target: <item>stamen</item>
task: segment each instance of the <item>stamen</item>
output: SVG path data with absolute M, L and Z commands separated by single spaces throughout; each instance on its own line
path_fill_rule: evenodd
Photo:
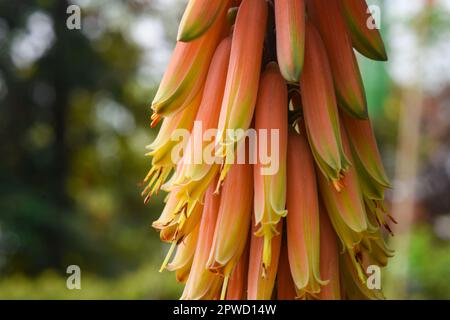
M 151 118 L 152 120 L 151 125 L 150 123 L 151 128 L 152 128 L 156 127 L 159 122 L 161 118 L 162 117 L 158 114 L 154 113 Z
M 224 279 L 224 281 L 221 292 L 220 300 L 225 300 L 227 289 L 228 284 L 229 280 L 229 275 L 226 275 Z
M 269 269 L 271 262 L 271 239 L 270 235 L 266 235 L 268 234 L 264 235 L 263 257 L 263 262 L 262 267 L 263 269 L 262 276 L 265 280 L 267 277 L 268 269 Z
M 172 244 L 171 246 L 159 271 L 160 273 L 164 271 L 164 270 L 167 266 L 172 255 L 176 246 L 176 242 L 172 242 Z

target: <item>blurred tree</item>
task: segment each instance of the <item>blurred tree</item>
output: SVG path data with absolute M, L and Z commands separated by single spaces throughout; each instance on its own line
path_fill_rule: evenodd
M 20 272 L 35 274 L 52 267 L 62 273 L 68 264 L 79 264 L 89 272 L 105 276 L 128 270 L 149 257 L 148 253 L 156 245 L 150 240 L 157 237 L 148 227 L 152 218 L 141 203 L 138 183 L 145 173 L 144 145 L 152 139 L 145 136 L 144 106 L 151 99 L 152 91 L 135 82 L 142 52 L 121 29 L 105 26 L 99 10 L 94 9 L 83 11 L 83 30 L 68 30 L 66 26 L 68 0 L 41 0 L 36 1 L 0 1 L 0 134 L 2 138 L 0 168 L 0 272 L 4 275 Z M 130 2 L 128 9 L 136 11 L 135 4 Z M 120 4 L 111 0 L 107 5 Z

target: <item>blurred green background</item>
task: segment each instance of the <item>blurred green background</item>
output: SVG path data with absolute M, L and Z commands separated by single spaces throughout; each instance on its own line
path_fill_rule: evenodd
M 165 299 L 178 298 L 181 288 L 171 273 L 157 273 L 167 247 L 161 244 L 157 233 L 149 227 L 161 210 L 161 197 L 144 206 L 140 194 L 140 183 L 150 166 L 150 160 L 144 156 L 146 145 L 154 139 L 155 131 L 149 128 L 150 104 L 175 42 L 177 25 L 187 1 L 181 0 L 50 0 L 20 1 L 0 0 L 0 299 Z M 450 0 L 367 1 L 381 7 L 381 26 L 391 61 L 387 63 L 375 62 L 359 57 L 375 129 L 386 167 L 395 187 L 388 195 L 389 207 L 400 223 L 392 244 L 398 254 L 383 274 L 387 298 L 450 299 L 450 54 Z M 82 273 L 82 290 L 68 290 L 66 268 L 70 265 L 80 265 Z M 67 9 L 72 3 L 81 7 L 81 30 L 70 30 L 66 27 Z

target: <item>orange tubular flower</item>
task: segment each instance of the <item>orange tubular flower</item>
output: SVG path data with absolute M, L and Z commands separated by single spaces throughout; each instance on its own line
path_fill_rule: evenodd
M 344 296 L 343 298 L 350 300 L 379 300 L 384 299 L 384 294 L 379 290 L 369 289 L 364 281 L 364 283 L 358 280 L 358 276 L 355 269 L 353 265 L 352 257 L 348 254 L 345 254 L 340 257 L 340 267 L 342 279 L 341 284 L 343 288 Z
M 277 300 L 293 300 L 297 297 L 296 288 L 291 274 L 290 267 L 288 258 L 287 243 L 285 239 L 282 242 L 279 263 L 278 267 L 277 284 Z
M 305 7 L 304 0 L 281 0 L 275 1 L 275 9 L 277 52 L 278 60 L 283 77 L 289 82 L 299 83 L 301 73 L 303 66 L 305 39 Z
M 189 42 L 203 35 L 211 26 L 228 5 L 229 0 L 190 0 L 185 11 L 180 24 L 177 37 L 178 41 Z
M 354 153 L 360 162 L 367 174 L 375 182 L 380 186 L 386 188 L 390 188 L 391 186 L 388 178 L 385 172 L 378 149 L 374 134 L 371 125 L 370 120 L 361 120 L 355 119 L 344 113 L 342 115 L 342 119 Z
M 269 267 L 263 267 L 263 259 L 264 239 L 255 235 L 253 230 L 251 238 L 249 263 L 248 286 L 248 300 L 269 300 L 272 298 L 278 267 L 279 257 L 282 239 L 282 219 L 277 226 L 277 235 L 272 239 L 271 243 L 272 259 Z
M 201 219 L 202 209 L 202 205 L 198 202 L 189 210 L 185 207 L 178 209 L 179 197 L 178 192 L 174 191 L 168 195 L 168 199 L 165 207 L 161 215 L 157 220 L 153 222 L 152 226 L 156 229 L 160 231 L 160 237 L 162 241 L 169 242 L 176 244 L 183 240 L 189 233 L 193 231 Z
M 197 148 L 199 141 L 202 141 L 203 135 L 206 131 L 217 127 L 220 113 L 220 107 L 222 102 L 227 74 L 231 45 L 231 37 L 228 37 L 220 43 L 213 57 L 205 85 L 204 94 L 195 121 L 196 125 L 201 124 L 202 130 L 198 130 L 201 136 L 197 136 L 195 130 L 187 143 L 181 164 L 180 170 L 177 171 L 173 180 L 175 185 L 182 185 L 195 182 L 202 183 L 203 179 L 212 168 L 211 164 L 205 163 L 203 156 L 206 149 L 214 145 L 214 140 L 207 144 Z M 196 161 L 196 157 L 200 156 L 200 161 Z
M 176 271 L 176 278 L 178 282 L 184 283 L 187 281 L 192 264 L 195 252 L 198 236 L 199 227 L 198 226 L 178 245 L 176 254 L 172 262 L 167 265 L 167 269 L 171 271 Z
M 345 187 L 339 191 L 332 187 L 325 178 L 319 175 L 320 189 L 326 209 L 331 216 L 336 215 L 352 230 L 358 233 L 366 231 L 368 227 L 366 214 L 356 170 L 352 166 L 346 173 L 342 180 L 342 185 Z M 346 135 L 345 130 L 341 130 L 344 147 L 345 152 L 350 154 L 350 147 Z
M 216 226 L 217 217 L 220 205 L 220 196 L 215 194 L 214 195 L 215 184 L 211 184 L 206 193 L 205 198 L 205 203 L 199 229 L 199 235 L 191 269 L 192 271 L 189 275 L 186 285 L 181 298 L 189 300 L 208 299 L 218 298 L 222 284 L 222 280 L 220 276 L 209 271 L 206 266 L 212 245 Z
M 277 149 L 270 151 L 272 155 L 278 153 L 279 165 L 277 172 L 264 173 L 264 169 L 265 165 L 261 163 L 259 159 L 254 168 L 254 181 L 255 199 L 254 204 L 255 218 L 255 222 L 258 229 L 256 235 L 264 237 L 264 243 L 263 264 L 264 268 L 269 268 L 271 259 L 271 239 L 277 234 L 276 227 L 282 217 L 286 216 L 287 212 L 285 208 L 286 204 L 286 165 L 288 121 L 287 109 L 288 97 L 287 87 L 276 63 L 270 63 L 267 67 L 261 79 L 258 100 L 256 105 L 255 120 L 255 128 L 257 131 L 264 130 L 268 133 L 267 146 L 272 146 L 272 130 L 278 130 L 279 134 Z
M 216 20 L 208 31 L 201 37 L 189 43 L 178 42 L 176 46 L 167 70 L 164 75 L 158 90 L 152 103 L 153 116 L 154 124 L 162 116 L 168 116 L 181 110 L 189 104 L 203 87 L 210 63 L 217 46 L 221 39 L 226 23 L 225 24 L 227 9 L 223 8 Z
M 245 164 L 236 164 L 231 166 L 228 176 L 223 186 L 221 200 L 212 247 L 207 265 L 210 270 L 224 276 L 225 278 L 221 297 L 225 298 L 226 291 L 229 277 L 234 268 L 237 264 L 245 248 L 250 224 L 253 200 L 253 178 L 251 165 Z
M 368 211 L 374 216 L 378 225 L 383 226 L 391 233 L 391 230 L 386 220 L 386 216 L 395 223 L 396 223 L 390 215 L 386 213 L 383 205 L 385 189 L 391 187 L 383 166 L 371 125 L 370 120 L 357 120 L 342 112 L 342 119 L 350 142 L 356 169 L 358 174 L 360 185 Z
M 194 123 L 195 114 L 196 114 L 199 107 L 202 95 L 202 89 L 190 104 L 185 109 L 170 117 L 165 118 L 155 141 L 146 148 L 151 150 L 145 155 L 152 157 L 152 167 L 144 180 L 147 185 L 143 191 L 141 196 L 146 196 L 145 202 L 149 201 L 151 196 L 160 189 L 163 184 L 167 179 L 172 170 L 177 164 L 173 162 L 172 155 L 174 148 L 179 142 L 171 138 L 174 130 L 181 129 L 191 130 Z M 182 146 L 185 146 L 187 142 L 181 141 Z
M 353 49 L 350 37 L 347 32 L 347 28 L 345 20 L 340 10 L 339 0 L 308 0 L 307 5 L 308 11 L 313 22 L 317 27 L 323 39 L 327 52 L 334 80 L 339 105 L 343 107 L 346 111 L 355 117 L 362 119 L 367 119 L 368 117 L 365 93 L 358 65 Z
M 251 123 L 258 91 L 265 31 L 268 13 L 268 6 L 266 1 L 256 0 L 243 0 L 239 8 L 233 33 L 231 53 L 225 90 L 219 121 L 218 132 L 216 139 L 217 151 L 217 156 L 226 157 L 226 146 L 234 146 L 237 141 L 234 137 L 228 137 L 227 129 L 248 129 Z M 227 164 L 223 170 L 220 183 L 225 177 L 226 171 L 230 168 Z
M 388 60 L 384 44 L 378 29 L 374 25 L 371 29 L 367 23 L 373 19 L 365 0 L 340 0 L 341 9 L 346 20 L 349 29 L 353 47 L 365 56 L 371 59 L 381 61 L 386 61 Z
M 301 298 L 306 298 L 309 296 L 314 296 L 320 292 L 320 287 L 325 283 L 321 280 L 319 262 L 320 258 L 319 207 L 316 181 L 314 165 L 314 160 L 310 150 L 306 139 L 302 136 L 292 132 L 289 136 L 287 165 L 288 169 L 287 200 L 287 207 L 288 211 L 287 222 L 287 240 L 289 261 L 291 272 L 297 291 L 297 296 Z
M 300 84 L 302 97 L 303 110 L 308 137 L 314 157 L 322 173 L 339 189 L 339 180 L 341 180 L 343 173 L 348 167 L 349 163 L 342 149 L 339 124 L 338 112 L 331 74 L 326 55 L 325 49 L 316 28 L 309 22 L 306 23 L 306 39 L 307 45 L 305 51 L 305 63 Z
M 339 251 L 336 233 L 335 232 L 329 220 L 328 214 L 322 205 L 320 207 L 320 270 L 322 278 L 327 281 L 326 285 L 322 287 L 319 297 L 322 300 L 340 300 L 341 298 L 340 276 L 339 271 Z
M 234 269 L 231 275 L 228 286 L 226 296 L 226 300 L 245 300 L 247 297 L 247 277 L 249 266 L 249 248 L 248 244 L 241 257 L 239 262 Z
M 379 233 L 379 228 L 371 222 L 370 217 L 367 215 L 356 169 L 352 166 L 346 173 L 341 183 L 346 186 L 339 192 L 329 185 L 325 178 L 319 176 L 320 191 L 324 204 L 334 228 L 344 247 L 348 252 L 357 271 L 360 281 L 364 281 L 365 277 L 365 273 L 362 269 L 360 256 L 362 249 L 367 243 L 369 238 L 378 238 L 377 233 Z M 345 152 L 350 154 L 350 145 L 345 130 L 341 126 L 342 138 Z

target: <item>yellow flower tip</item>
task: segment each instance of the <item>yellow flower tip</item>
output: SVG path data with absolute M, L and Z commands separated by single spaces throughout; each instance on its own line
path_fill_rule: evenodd
M 140 196 L 145 196 L 144 203 L 147 205 L 153 195 L 153 194 L 157 194 L 166 180 L 172 169 L 171 167 L 163 167 L 153 166 L 149 173 L 144 180 L 144 183 L 148 183 L 142 192 Z
M 217 183 L 215 191 L 215 194 L 219 194 L 222 186 L 231 167 L 231 166 L 232 165 L 227 163 L 223 165 L 220 172 L 220 176 Z
M 332 183 L 337 192 L 341 192 L 345 186 L 343 181 L 342 180 L 338 180 L 334 179 L 333 178 Z

